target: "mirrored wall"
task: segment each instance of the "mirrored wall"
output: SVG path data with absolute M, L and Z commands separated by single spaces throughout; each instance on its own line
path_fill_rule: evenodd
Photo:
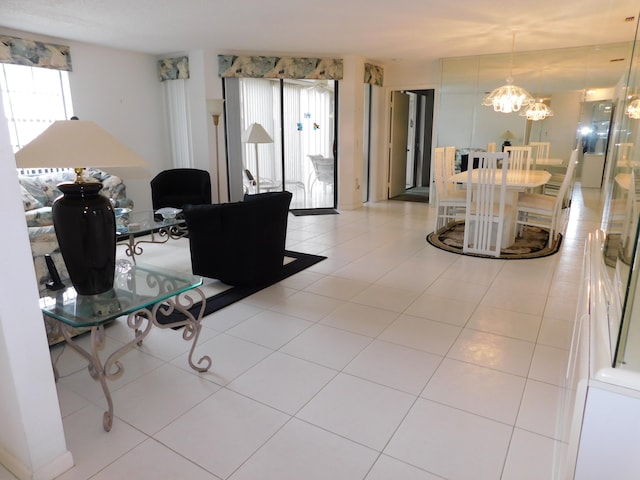
M 539 51 L 510 53 L 469 57 L 445 58 L 442 62 L 442 80 L 439 99 L 437 145 L 442 146 L 454 145 L 459 148 L 485 148 L 487 143 L 494 142 L 501 146 L 507 131 L 514 136 L 510 140 L 513 145 L 526 144 L 532 141 L 551 141 L 550 158 L 568 158 L 571 150 L 577 146 L 579 139 L 578 127 L 581 121 L 583 105 L 588 102 L 613 99 L 615 87 L 627 78 L 634 40 L 630 37 L 629 42 L 614 44 Z M 555 115 L 539 121 L 528 120 L 517 112 L 507 114 L 496 112 L 490 107 L 480 105 L 484 96 L 496 88 L 505 84 L 508 76 L 513 77 L 513 83 L 524 88 L 535 97 L 551 107 Z

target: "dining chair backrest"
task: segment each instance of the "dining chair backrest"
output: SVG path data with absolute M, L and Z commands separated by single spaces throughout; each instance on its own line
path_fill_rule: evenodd
M 496 142 L 491 142 L 487 143 L 487 152 L 491 153 L 496 152 Z
M 478 159 L 478 167 L 467 171 L 467 193 L 465 226 L 463 248 L 463 252 L 485 254 L 500 257 L 502 235 L 504 226 L 508 161 L 507 153 L 477 152 L 472 156 Z
M 530 170 L 532 165 L 531 146 L 506 146 L 503 151 L 509 155 L 508 164 L 509 162 L 509 169 L 514 170 Z
M 455 169 L 456 147 L 454 146 L 445 147 L 445 156 L 446 172 L 447 178 L 455 174 Z
M 532 148 L 532 155 L 534 164 L 539 160 L 545 160 L 549 158 L 550 142 L 529 142 L 529 146 Z
M 434 150 L 434 164 L 435 170 L 434 177 L 435 181 L 436 191 L 437 198 L 442 198 L 446 197 L 447 189 L 447 176 L 445 160 L 445 147 L 435 147 Z
M 565 176 L 559 190 L 554 207 L 554 211 L 552 216 L 555 220 L 556 224 L 552 226 L 554 232 L 560 231 L 558 223 L 561 217 L 560 212 L 563 206 L 563 200 L 573 180 L 573 177 L 578 160 L 578 149 L 574 149 L 571 153 Z

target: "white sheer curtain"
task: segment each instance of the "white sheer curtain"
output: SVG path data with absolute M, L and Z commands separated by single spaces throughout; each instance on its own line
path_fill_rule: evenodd
M 189 111 L 189 107 L 187 99 L 186 79 L 165 80 L 163 84 L 167 108 L 172 158 L 174 168 L 194 168 L 194 163 L 191 136 L 191 129 Z

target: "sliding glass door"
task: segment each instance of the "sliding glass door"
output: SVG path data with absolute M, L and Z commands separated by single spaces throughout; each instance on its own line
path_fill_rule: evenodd
M 257 79 L 241 78 L 239 86 L 240 120 L 243 131 L 243 174 L 244 190 L 252 193 L 277 190 L 289 190 L 293 195 L 291 209 L 336 208 L 336 158 L 335 154 L 337 82 L 324 80 Z M 257 139 L 247 135 L 250 127 L 256 123 L 263 127 L 269 137 Z M 253 143 L 262 140 L 268 143 Z

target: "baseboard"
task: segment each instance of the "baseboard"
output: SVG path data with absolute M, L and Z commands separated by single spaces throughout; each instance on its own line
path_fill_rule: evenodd
M 16 477 L 20 480 L 52 480 L 59 476 L 74 466 L 74 462 L 71 452 L 67 451 L 46 465 L 35 472 L 16 457 L 8 451 L 0 446 L 0 464 Z

